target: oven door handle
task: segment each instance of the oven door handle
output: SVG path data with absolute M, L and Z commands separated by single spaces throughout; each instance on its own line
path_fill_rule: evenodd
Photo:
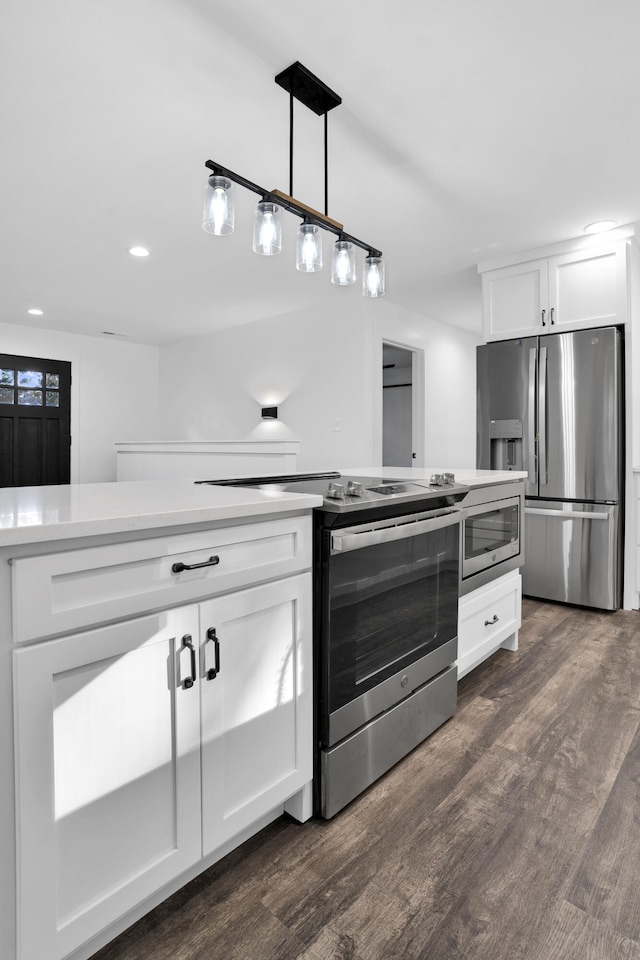
M 441 529 L 453 525 L 461 523 L 466 514 L 465 510 L 457 509 L 446 515 L 417 521 L 405 521 L 393 526 L 386 526 L 376 529 L 367 528 L 358 532 L 358 526 L 349 528 L 331 535 L 331 554 L 343 553 L 385 543 L 409 538 Z

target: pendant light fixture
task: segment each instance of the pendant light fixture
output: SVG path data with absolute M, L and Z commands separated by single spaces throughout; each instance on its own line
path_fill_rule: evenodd
M 364 262 L 362 292 L 366 297 L 382 297 L 385 292 L 385 266 L 381 251 L 345 232 L 343 225 L 328 216 L 327 113 L 342 102 L 341 98 L 298 61 L 275 77 L 275 82 L 289 92 L 290 110 L 290 137 L 289 152 L 290 166 L 289 195 L 277 189 L 267 190 L 211 160 L 206 161 L 205 166 L 211 171 L 205 190 L 203 230 L 220 237 L 231 234 L 234 228 L 234 189 L 237 184 L 262 196 L 254 211 L 253 250 L 260 255 L 273 256 L 281 252 L 281 209 L 301 217 L 296 246 L 296 267 L 300 272 L 311 273 L 322 270 L 322 232 L 330 232 L 337 236 L 332 255 L 331 282 L 339 286 L 347 286 L 356 282 L 355 246 L 367 252 Z M 324 119 L 324 187 L 325 209 L 323 214 L 293 198 L 293 142 L 294 98 Z
M 281 213 L 279 205 L 267 200 L 263 200 L 256 205 L 254 216 L 253 251 L 261 255 L 272 256 L 281 252 Z
M 363 282 L 362 292 L 365 297 L 382 297 L 385 293 L 385 268 L 384 259 L 380 256 L 371 253 L 365 259 L 364 263 Z
M 207 232 L 219 236 L 232 235 L 234 228 L 235 204 L 235 185 L 231 178 L 214 174 L 209 177 L 205 190 L 203 217 L 203 229 Z
M 334 246 L 332 258 L 332 265 L 331 282 L 337 285 L 344 286 L 353 284 L 356 280 L 355 255 L 353 245 L 344 239 L 338 239 Z
M 296 267 L 299 271 L 308 273 L 321 271 L 322 267 L 322 240 L 319 227 L 305 218 L 298 228 L 296 251 Z

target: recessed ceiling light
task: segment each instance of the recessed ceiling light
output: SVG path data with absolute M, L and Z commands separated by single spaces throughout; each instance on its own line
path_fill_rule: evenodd
M 38 316 L 42 316 L 44 312 L 40 309 L 36 308 L 32 308 L 27 311 L 31 315 Z
M 617 222 L 613 220 L 605 220 L 594 222 L 585 226 L 584 231 L 585 234 L 594 234 L 607 231 L 617 226 Z
M 128 252 L 133 256 L 138 257 L 145 257 L 149 256 L 149 250 L 143 247 L 139 246 L 135 246 L 131 248 L 130 247 Z

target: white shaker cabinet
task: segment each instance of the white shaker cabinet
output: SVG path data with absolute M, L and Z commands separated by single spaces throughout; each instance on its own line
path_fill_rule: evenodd
M 312 780 L 312 666 L 308 639 L 311 635 L 311 594 L 310 573 L 210 600 L 201 605 L 202 643 L 202 756 L 203 854 L 209 853 Z
M 541 326 L 542 309 L 546 309 L 548 278 L 548 269 L 546 260 L 537 260 L 487 271 L 482 276 L 483 316 L 483 332 L 485 341 L 529 336 L 538 333 Z
M 311 816 L 312 746 L 312 662 L 311 517 L 305 515 L 20 558 L 13 560 L 15 765 L 17 824 L 17 918 L 18 960 L 60 960 L 94 954 L 93 941 L 151 898 L 200 872 L 285 809 L 301 821 Z
M 483 301 L 483 333 L 485 341 L 540 335 L 556 332 L 624 323 L 627 313 L 626 243 L 615 243 L 608 246 L 581 249 L 543 258 L 532 259 L 491 269 L 489 264 L 480 265 Z
M 190 654 L 181 641 L 184 636 L 198 637 L 198 613 L 195 605 L 19 649 L 14 655 L 18 821 L 18 955 L 21 960 L 56 960 L 67 954 L 200 858 L 200 713 L 198 687 L 184 688 L 180 682 L 190 671 Z
M 521 578 L 519 570 L 514 570 L 460 598 L 459 606 L 457 671 L 460 679 L 494 653 L 501 647 L 513 651 L 518 650 L 518 632 L 521 625 Z

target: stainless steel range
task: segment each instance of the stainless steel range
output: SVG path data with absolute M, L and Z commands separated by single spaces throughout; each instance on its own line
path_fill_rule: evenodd
M 460 525 L 463 514 L 458 505 L 469 490 L 449 474 L 435 476 L 431 482 L 344 476 L 333 472 L 217 481 L 210 483 L 322 494 L 323 506 L 314 510 L 314 650 L 316 705 L 316 810 L 322 816 L 329 819 L 454 714 L 456 703 L 457 620 L 460 562 Z

